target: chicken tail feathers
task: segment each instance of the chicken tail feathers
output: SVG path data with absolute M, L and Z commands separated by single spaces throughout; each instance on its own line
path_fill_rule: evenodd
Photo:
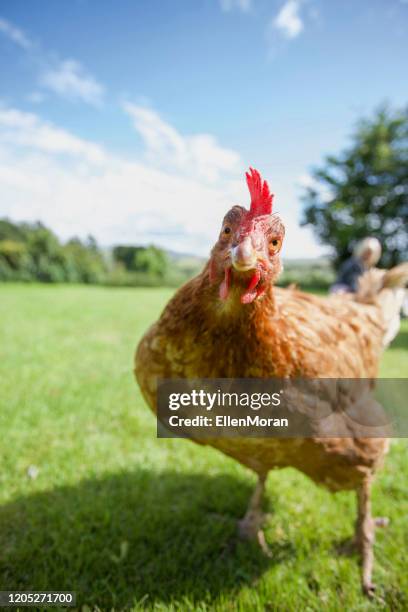
M 360 302 L 367 303 L 378 304 L 381 308 L 386 329 L 383 340 L 384 346 L 388 346 L 398 333 L 400 326 L 400 316 L 401 310 L 406 293 L 406 286 L 408 282 L 408 261 L 388 270 L 383 270 L 376 268 L 369 270 L 360 278 L 358 290 L 355 299 Z
M 408 283 L 408 262 L 405 262 L 386 271 L 384 278 L 384 288 L 405 288 Z

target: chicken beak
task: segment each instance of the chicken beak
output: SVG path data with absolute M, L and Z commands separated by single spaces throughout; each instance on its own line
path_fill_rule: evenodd
M 239 244 L 231 249 L 231 259 L 233 267 L 238 271 L 247 271 L 255 268 L 257 263 L 257 255 L 252 243 L 250 236 L 246 236 Z

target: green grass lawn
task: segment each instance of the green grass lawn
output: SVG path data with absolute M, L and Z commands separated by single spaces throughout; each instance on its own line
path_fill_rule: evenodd
M 275 471 L 268 477 L 267 506 L 271 514 L 265 533 L 274 557 L 268 560 L 256 547 L 236 539 L 236 521 L 243 514 L 255 480 L 251 473 L 216 451 L 184 440 L 156 439 L 155 420 L 141 398 L 132 373 L 133 352 L 140 335 L 159 313 L 172 291 L 155 289 L 108 289 L 92 287 L 11 286 L 0 287 L 0 425 L 0 590 L 76 590 L 79 604 L 86 609 L 167 610 L 335 610 L 408 609 L 408 514 L 406 441 L 394 442 L 386 464 L 374 485 L 374 513 L 391 517 L 391 525 L 377 534 L 375 574 L 380 598 L 370 603 L 361 596 L 357 558 L 339 555 L 339 544 L 351 535 L 355 516 L 354 494 L 331 495 L 294 470 Z M 406 320 L 402 332 L 383 358 L 383 376 L 407 376 L 408 366 L 408 325 Z M 31 465 L 39 469 L 36 479 L 27 474 Z

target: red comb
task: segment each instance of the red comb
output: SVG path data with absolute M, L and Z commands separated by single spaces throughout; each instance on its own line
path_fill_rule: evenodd
M 258 171 L 250 167 L 250 172 L 246 174 L 247 183 L 251 197 L 251 201 L 250 212 L 255 216 L 271 214 L 272 210 L 272 202 L 274 195 L 270 193 L 268 184 L 265 179 L 264 181 Z

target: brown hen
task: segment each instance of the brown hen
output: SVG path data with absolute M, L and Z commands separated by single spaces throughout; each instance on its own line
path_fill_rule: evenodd
M 295 290 L 278 288 L 273 285 L 281 270 L 280 251 L 284 235 L 284 224 L 272 211 L 272 197 L 267 184 L 252 168 L 247 181 L 251 196 L 251 210 L 235 205 L 224 217 L 220 234 L 205 268 L 198 276 L 180 288 L 165 308 L 160 318 L 148 331 L 138 346 L 135 363 L 135 373 L 144 396 L 152 410 L 156 411 L 156 388 L 158 379 L 303 377 L 308 378 L 373 378 L 377 376 L 381 353 L 398 329 L 401 292 L 398 288 L 407 282 L 408 264 L 364 278 L 358 296 L 318 297 Z M 242 535 L 257 538 L 265 549 L 262 526 L 261 501 L 268 470 L 293 466 L 330 491 L 356 490 L 358 509 L 355 540 L 362 557 L 362 586 L 367 595 L 373 592 L 372 576 L 374 527 L 385 522 L 371 518 L 370 489 L 373 476 L 388 448 L 387 438 L 319 437 L 310 438 L 282 439 L 272 438 L 218 438 L 207 442 L 254 471 L 259 480 L 239 529 Z

